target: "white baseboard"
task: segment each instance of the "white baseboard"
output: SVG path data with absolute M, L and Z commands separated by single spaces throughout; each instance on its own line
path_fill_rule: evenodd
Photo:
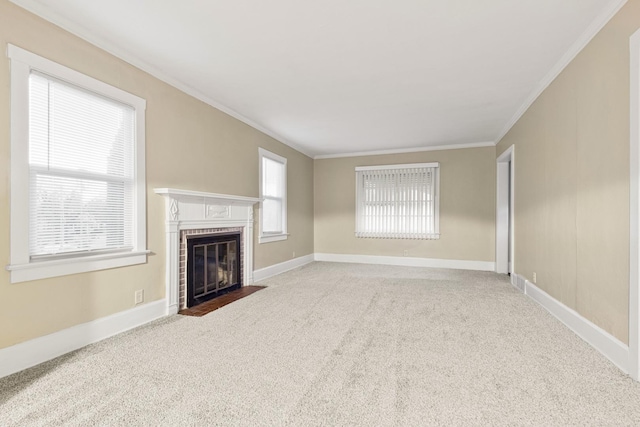
M 367 255 L 340 254 L 315 253 L 315 261 L 335 262 L 369 264 L 376 264 L 402 266 L 422 267 L 456 269 L 486 271 L 495 271 L 495 262 L 460 260 L 437 259 L 408 257 L 383 256 Z
M 517 288 L 521 289 L 518 284 L 521 283 L 525 294 L 538 303 L 550 313 L 585 341 L 601 353 L 625 373 L 630 373 L 629 355 L 630 355 L 628 346 L 601 328 L 582 316 L 577 312 L 563 304 L 527 280 L 523 276 L 516 274 L 512 274 L 512 282 Z
M 284 262 L 266 267 L 258 270 L 254 270 L 253 277 L 254 283 L 277 275 L 293 269 L 310 263 L 314 261 L 314 254 L 310 254 L 304 256 L 295 258 Z
M 37 338 L 6 348 L 0 349 L 0 378 L 23 370 L 104 339 L 126 331 L 165 316 L 166 308 L 166 299 L 152 302 L 121 312 L 41 337 Z

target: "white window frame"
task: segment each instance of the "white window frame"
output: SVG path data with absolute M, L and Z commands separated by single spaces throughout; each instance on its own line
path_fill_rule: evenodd
M 260 244 L 285 240 L 288 238 L 287 225 L 287 159 L 274 153 L 259 147 L 259 193 L 261 201 L 260 205 L 259 226 L 260 230 L 258 239 Z M 284 164 L 284 184 L 282 204 L 282 214 L 283 228 L 282 233 L 263 233 L 263 219 L 264 207 L 263 202 L 264 198 L 263 191 L 263 159 L 265 157 L 274 161 Z
M 8 43 L 7 55 L 11 62 L 11 150 L 10 161 L 11 169 L 10 216 L 10 265 L 6 267 L 10 271 L 11 283 L 15 283 L 124 266 L 145 263 L 149 252 L 146 248 L 146 214 L 145 151 L 145 118 L 146 100 Z M 134 183 L 134 224 L 133 247 L 132 251 L 107 253 L 95 255 L 80 255 L 48 260 L 31 260 L 29 250 L 29 186 L 29 76 L 32 69 L 105 97 L 127 104 L 135 109 L 135 138 L 136 136 Z
M 360 166 L 355 168 L 356 174 L 355 178 L 356 184 L 356 195 L 355 224 L 356 228 L 355 235 L 359 238 L 403 239 L 436 240 L 440 239 L 440 166 L 439 162 L 431 162 L 429 163 L 401 164 L 389 165 L 365 166 Z M 379 236 L 361 236 L 357 228 L 362 214 L 361 203 L 362 192 L 359 188 L 358 171 L 385 170 L 391 170 L 410 169 L 412 168 L 434 168 L 434 174 L 433 181 L 434 195 L 433 205 L 434 215 L 434 232 L 430 233 L 429 237 L 407 237 L 395 233 L 373 232 Z

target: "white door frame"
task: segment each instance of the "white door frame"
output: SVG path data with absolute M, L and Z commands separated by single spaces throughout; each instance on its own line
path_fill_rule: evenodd
M 629 374 L 636 380 L 640 380 L 640 359 L 639 355 L 640 333 L 639 317 L 640 301 L 639 283 L 640 277 L 640 29 L 630 37 L 630 248 L 629 299 Z
M 514 225 L 515 166 L 514 149 L 514 145 L 512 145 L 501 154 L 497 159 L 497 176 L 496 219 L 496 272 L 513 274 L 515 270 L 514 256 L 515 252 Z

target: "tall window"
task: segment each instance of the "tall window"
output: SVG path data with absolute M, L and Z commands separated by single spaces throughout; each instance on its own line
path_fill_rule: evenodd
M 30 74 L 29 123 L 30 223 L 29 228 L 30 257 L 35 258 L 105 250 L 130 250 L 132 246 L 133 213 L 132 198 L 134 190 L 133 175 L 133 150 L 135 142 L 134 128 L 135 122 L 134 109 L 128 105 L 102 97 L 33 70 Z
M 12 64 L 12 168 L 11 269 L 13 282 L 133 264 L 146 261 L 144 225 L 145 218 L 144 201 L 144 100 L 11 45 L 9 51 Z
M 439 239 L 439 163 L 426 163 L 421 164 L 392 165 L 363 167 L 356 167 L 356 236 L 363 238 L 418 239 Z
M 286 199 L 287 191 L 286 183 L 287 179 L 287 159 L 261 148 L 259 149 L 260 171 L 260 196 L 262 200 L 261 204 L 260 221 L 260 232 L 259 239 L 260 243 L 264 243 L 287 239 L 287 203 Z

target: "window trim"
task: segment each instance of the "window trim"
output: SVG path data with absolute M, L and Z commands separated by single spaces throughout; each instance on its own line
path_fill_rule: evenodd
M 398 164 L 388 165 L 364 166 L 355 167 L 355 222 L 354 224 L 356 229 L 360 219 L 361 210 L 360 207 L 360 198 L 361 194 L 358 187 L 358 172 L 362 171 L 383 170 L 405 169 L 416 168 L 431 168 L 435 169 L 434 176 L 434 201 L 433 205 L 434 213 L 434 233 L 431 233 L 432 237 L 424 238 L 416 238 L 419 240 L 439 240 L 441 236 L 440 229 L 440 162 L 430 162 L 428 163 Z M 357 238 L 390 239 L 409 239 L 406 237 L 394 238 L 390 237 L 359 237 Z M 354 233 L 357 237 L 358 231 L 355 229 Z
M 11 101 L 10 126 L 11 130 L 10 179 L 10 264 L 6 269 L 10 271 L 11 283 L 15 283 L 124 266 L 145 263 L 149 252 L 146 248 L 146 194 L 145 171 L 145 120 L 146 100 L 8 43 L 7 56 L 10 60 L 11 81 L 10 86 Z M 133 246 L 132 251 L 91 255 L 71 256 L 60 259 L 36 261 L 30 259 L 29 250 L 29 168 L 25 167 L 29 161 L 29 122 L 29 75 L 33 69 L 84 89 L 129 105 L 134 108 L 136 120 L 136 146 L 134 152 L 134 197 Z
M 288 229 L 287 212 L 287 190 L 288 186 L 287 179 L 287 159 L 260 147 L 259 148 L 259 195 L 260 199 L 259 230 L 258 238 L 259 244 L 286 240 L 289 235 L 287 231 Z M 264 214 L 263 202 L 265 198 L 263 194 L 263 159 L 265 157 L 272 160 L 284 164 L 284 185 L 282 201 L 282 215 L 283 229 L 281 233 L 263 233 L 263 212 Z

